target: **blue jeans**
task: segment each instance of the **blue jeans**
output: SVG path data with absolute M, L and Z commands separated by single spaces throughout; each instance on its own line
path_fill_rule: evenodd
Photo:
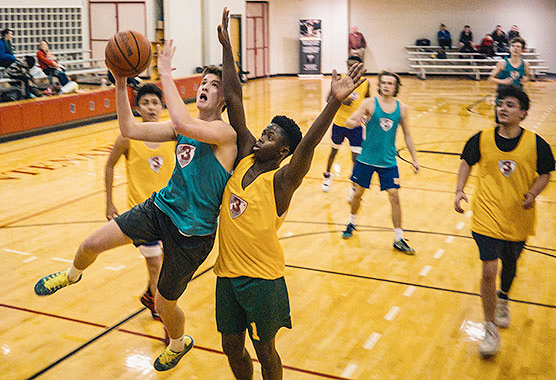
M 66 85 L 69 81 L 68 77 L 66 76 L 65 72 L 62 71 L 52 67 L 48 67 L 42 70 L 49 77 L 53 76 L 57 78 L 60 82 L 62 86 Z

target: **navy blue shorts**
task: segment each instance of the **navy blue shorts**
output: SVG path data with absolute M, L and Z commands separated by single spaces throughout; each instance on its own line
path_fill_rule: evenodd
M 379 167 L 362 163 L 356 160 L 353 169 L 353 173 L 349 180 L 356 183 L 362 187 L 368 189 L 370 186 L 371 178 L 376 171 L 379 175 L 381 191 L 391 189 L 396 189 L 400 188 L 399 181 L 399 172 L 397 166 L 389 167 Z
M 473 232 L 471 233 L 478 247 L 480 255 L 480 259 L 483 261 L 495 260 L 499 258 L 504 259 L 508 258 L 513 261 L 517 261 L 524 247 L 525 241 L 516 242 L 503 240 L 490 237 Z
M 332 145 L 335 149 L 339 149 L 345 138 L 347 138 L 349 142 L 351 149 L 354 153 L 361 153 L 361 147 L 363 139 L 363 134 L 361 126 L 351 129 L 333 124 L 332 129 Z

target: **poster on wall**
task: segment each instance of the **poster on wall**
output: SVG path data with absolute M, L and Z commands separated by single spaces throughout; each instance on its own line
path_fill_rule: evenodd
M 299 74 L 321 74 L 321 19 L 300 19 L 300 67 Z

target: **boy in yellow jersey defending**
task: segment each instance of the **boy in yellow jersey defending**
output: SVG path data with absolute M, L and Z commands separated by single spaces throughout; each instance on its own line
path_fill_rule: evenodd
M 235 68 L 227 29 L 229 13 L 225 7 L 218 35 L 223 48 L 223 84 L 230 122 L 237 133 L 238 163 L 224 191 L 219 222 L 219 253 L 214 269 L 217 276 L 216 301 L 216 316 L 218 329 L 222 335 L 222 346 L 236 379 L 251 380 L 253 375 L 252 361 L 245 347 L 245 331 L 248 330 L 261 366 L 264 380 L 282 379 L 282 364 L 275 347 L 275 335 L 281 327 L 291 328 L 288 295 L 284 279 L 285 259 L 277 234 L 278 229 L 284 221 L 292 197 L 310 167 L 315 147 L 321 140 L 343 100 L 364 81 L 362 64 L 353 65 L 347 75 L 341 79 L 333 72 L 330 96 L 326 106 L 304 137 L 294 121 L 284 116 L 276 116 L 264 130 L 261 137 L 257 141 L 246 126 L 242 100 L 242 90 Z M 293 152 L 290 163 L 280 167 L 280 163 Z
M 106 219 L 111 220 L 120 215 L 119 214 L 112 200 L 112 188 L 114 172 L 114 167 L 122 155 L 126 158 L 127 192 L 127 204 L 128 210 L 149 198 L 153 192 L 157 192 L 167 184 L 174 168 L 174 153 L 176 145 L 176 141 L 164 142 L 146 142 L 128 139 L 118 135 L 105 167 L 106 205 Z M 160 321 L 160 316 L 156 313 L 154 305 L 154 296 L 162 263 L 162 248 L 159 241 L 141 244 L 137 247 L 145 258 L 149 276 L 149 284 L 140 302 L 150 310 L 154 319 Z M 143 122 L 158 122 L 159 116 L 163 108 L 161 88 L 149 83 L 140 87 L 137 92 L 135 109 L 141 117 Z
M 344 139 L 348 139 L 352 155 L 353 164 L 361 152 L 361 147 L 363 139 L 363 129 L 361 125 L 354 128 L 345 128 L 346 121 L 351 115 L 358 108 L 365 98 L 370 97 L 370 89 L 369 82 L 365 81 L 343 101 L 333 121 L 331 138 L 332 142 L 332 148 L 327 163 L 326 170 L 323 174 L 324 177 L 322 185 L 323 192 L 328 192 L 332 181 L 332 177 L 331 168 L 337 153 Z M 363 62 L 358 56 L 350 56 L 347 61 L 347 65 L 348 69 L 355 64 Z M 353 193 L 353 188 L 352 186 L 348 200 L 351 200 Z
M 478 164 L 478 181 L 472 205 L 473 214 L 471 228 L 473 237 L 477 244 L 482 262 L 481 294 L 485 320 L 485 334 L 479 345 L 480 353 L 484 356 L 496 355 L 502 345 L 497 327 L 508 328 L 511 322 L 508 293 L 516 273 L 517 261 L 528 236 L 534 234 L 535 224 L 535 199 L 549 183 L 551 171 L 555 169 L 554 158 L 549 145 L 538 135 L 520 127 L 520 123 L 527 115 L 529 107 L 529 99 L 526 93 L 518 87 L 509 86 L 500 88 L 498 93 L 496 109 L 499 122 L 497 126 L 478 133 L 469 139 L 464 148 L 458 175 L 454 209 L 461 214 L 464 210 L 459 206 L 462 199 L 467 202 L 467 197 L 463 191 L 473 165 Z M 496 293 L 496 279 L 499 257 L 502 261 L 501 282 L 501 290 Z

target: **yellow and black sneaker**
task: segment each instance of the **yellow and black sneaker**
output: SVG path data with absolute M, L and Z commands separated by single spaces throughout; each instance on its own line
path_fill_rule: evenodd
M 155 360 L 154 364 L 154 368 L 158 371 L 166 371 L 171 369 L 176 366 L 183 356 L 189 351 L 190 351 L 194 344 L 193 338 L 191 336 L 185 335 L 185 346 L 183 351 L 179 352 L 175 352 L 171 350 L 167 347 L 161 355 Z
M 40 296 L 49 295 L 54 293 L 58 290 L 62 288 L 78 282 L 81 280 L 82 276 L 81 274 L 76 281 L 71 282 L 68 277 L 69 269 L 66 269 L 61 271 L 44 277 L 39 280 L 36 284 L 34 288 L 35 293 Z

